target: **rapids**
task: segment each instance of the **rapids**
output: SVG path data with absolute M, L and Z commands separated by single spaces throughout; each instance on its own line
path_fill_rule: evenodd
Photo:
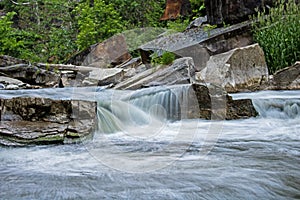
M 65 88 L 62 89 L 24 90 L 16 91 L 0 91 L 0 98 L 11 98 L 17 96 L 40 96 L 58 99 L 81 99 L 98 101 L 98 111 L 99 129 L 95 132 L 92 140 L 88 140 L 78 144 L 22 147 L 20 148 L 0 147 L 0 183 L 1 199 L 300 199 L 300 193 L 300 91 L 267 91 L 252 93 L 231 94 L 234 99 L 251 98 L 260 116 L 243 120 L 221 121 L 212 121 L 197 119 L 182 119 L 176 114 L 181 107 L 178 94 L 175 90 L 163 88 L 156 91 L 147 89 L 134 93 L 121 91 L 107 90 L 103 88 Z

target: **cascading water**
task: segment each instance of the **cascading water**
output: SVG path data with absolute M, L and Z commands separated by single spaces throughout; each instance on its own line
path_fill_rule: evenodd
M 132 92 L 124 92 L 124 94 L 117 97 L 120 99 L 109 99 L 109 101 L 100 99 L 96 97 L 98 101 L 98 110 L 99 130 L 103 133 L 111 133 L 125 130 L 130 127 L 148 125 L 148 126 L 157 125 L 158 122 L 172 121 L 181 119 L 181 114 L 186 112 L 184 105 L 188 102 L 188 90 L 190 89 L 190 85 L 184 85 L 176 87 L 160 87 L 143 89 Z M 100 98 L 103 95 L 99 95 Z
M 184 100 L 189 94 L 186 86 L 144 89 L 135 92 L 107 90 L 99 88 L 73 88 L 24 91 L 0 91 L 0 98 L 11 98 L 15 96 L 39 96 L 60 99 L 80 99 L 98 101 L 98 108 L 99 130 L 95 134 L 93 139 L 80 144 L 66 145 L 38 146 L 18 148 L 0 147 L 0 190 L 2 199 L 300 199 L 300 169 L 300 136 L 299 109 L 300 91 L 267 91 L 255 93 L 232 94 L 234 99 L 251 98 L 260 116 L 250 119 L 226 121 L 213 121 L 197 119 L 184 119 Z M 220 128 L 212 130 L 220 133 L 217 140 L 212 143 L 204 142 L 209 135 L 216 122 Z M 209 152 L 202 151 L 208 144 L 211 148 Z
M 253 104 L 260 117 L 265 118 L 271 118 L 290 119 L 299 118 L 300 116 L 300 96 L 298 92 L 299 91 L 280 91 L 276 92 L 264 91 L 262 92 L 254 93 L 250 93 L 233 94 L 233 97 L 236 99 L 244 98 L 248 98 L 252 99 Z
M 291 99 L 285 100 L 287 99 L 267 99 L 261 100 L 263 99 L 257 100 L 258 99 L 254 100 L 253 99 L 253 103 L 260 116 L 266 118 L 277 118 L 288 119 L 299 118 L 300 116 L 300 99 Z

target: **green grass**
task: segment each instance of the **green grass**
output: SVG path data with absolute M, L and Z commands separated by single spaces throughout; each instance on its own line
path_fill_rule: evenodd
M 253 17 L 258 21 L 253 27 L 253 31 L 254 39 L 263 49 L 265 54 L 266 60 L 270 73 L 272 74 L 278 70 L 287 66 L 290 66 L 298 60 L 300 60 L 300 4 L 297 5 L 293 0 L 289 0 L 285 5 L 284 0 L 280 0 L 276 7 L 270 9 L 268 15 L 266 11 L 258 12 L 258 15 Z

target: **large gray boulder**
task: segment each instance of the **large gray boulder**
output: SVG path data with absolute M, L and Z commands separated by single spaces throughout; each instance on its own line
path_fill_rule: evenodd
M 100 43 L 91 46 L 87 49 L 83 51 L 69 60 L 68 63 L 80 66 L 81 65 L 85 66 L 89 66 L 101 68 L 108 68 L 122 63 L 129 60 L 131 56 L 128 51 L 128 49 L 125 37 L 121 34 L 112 37 Z
M 284 90 L 288 89 L 291 90 L 296 89 L 300 89 L 300 62 L 298 61 L 293 65 L 289 67 L 287 67 L 276 72 L 273 76 L 273 78 L 270 84 L 271 89 L 279 89 Z
M 124 70 L 120 68 L 111 68 L 107 69 L 95 68 L 88 68 L 91 69 L 91 70 L 88 75 L 82 82 L 81 86 L 100 86 L 111 85 L 109 84 L 115 85 L 119 83 L 123 80 L 124 74 Z
M 204 83 L 211 83 L 222 87 L 228 92 L 234 92 L 247 91 L 258 90 L 263 82 L 268 80 L 268 70 L 265 59 L 263 51 L 258 44 L 254 44 L 249 46 L 235 49 L 225 53 L 220 54 L 210 57 L 205 68 L 199 72 L 196 73 L 196 81 Z
M 159 65 L 157 66 L 153 66 L 149 69 L 132 77 L 132 78 L 126 80 L 115 86 L 116 89 L 138 89 L 146 87 L 159 86 L 163 86 L 181 84 L 187 84 L 191 82 L 191 78 L 195 76 L 195 68 L 194 64 L 193 59 L 189 57 L 177 59 L 170 65 L 164 66 Z
M 47 144 L 52 143 L 62 143 L 75 142 L 91 135 L 92 131 L 96 128 L 96 102 L 69 100 L 53 100 L 45 98 L 27 97 L 17 97 L 10 99 L 1 99 L 1 111 L 0 134 L 0 144 L 9 145 Z

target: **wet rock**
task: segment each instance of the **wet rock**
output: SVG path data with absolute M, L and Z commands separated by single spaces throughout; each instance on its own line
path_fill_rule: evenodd
M 166 66 L 160 66 L 154 67 L 142 73 L 127 80 L 123 83 L 116 85 L 116 88 L 121 89 L 138 89 L 146 87 L 159 86 L 163 86 L 179 84 L 186 84 L 190 83 L 190 78 L 193 77 L 195 72 L 193 60 L 190 58 L 181 58 L 174 61 L 172 65 Z
M 273 76 L 272 82 L 270 83 L 270 87 L 274 89 L 279 89 L 284 90 L 286 89 L 291 90 L 296 89 L 300 89 L 300 62 L 298 61 L 293 65 L 289 67 L 287 67 L 276 72 Z
M 246 47 L 240 48 L 235 49 L 228 52 L 210 57 L 206 67 L 201 71 L 196 73 L 196 81 L 204 83 L 210 83 L 221 86 L 228 92 L 250 91 L 259 89 L 262 82 L 268 80 L 268 69 L 266 64 L 264 55 L 263 51 L 258 44 L 254 44 Z
M 234 120 L 235 119 L 245 119 L 258 116 L 258 112 L 256 111 L 254 107 L 251 99 L 247 99 L 233 100 L 231 96 L 228 96 L 227 101 L 226 119 Z
M 25 97 L 20 98 L 16 97 L 11 99 L 1 99 L 1 111 L 0 134 L 0 143 L 5 144 L 5 142 L 19 144 L 40 144 L 74 142 L 83 138 L 90 136 L 92 132 L 96 127 L 96 103 L 94 102 L 71 100 L 53 100 L 45 98 Z
M 142 106 L 142 109 L 147 112 L 151 112 L 150 109 L 154 113 L 155 107 L 166 111 L 165 117 L 170 120 L 195 119 L 220 120 L 218 121 L 224 120 L 241 119 L 258 116 L 251 101 L 250 99 L 233 100 L 223 88 L 210 84 L 211 85 L 199 84 L 186 84 L 182 85 L 160 86 L 134 91 L 134 93 L 127 96 L 123 100 L 131 102 L 136 105 Z
M 199 110 L 198 118 L 203 118 L 209 120 L 224 120 L 243 119 L 252 117 L 256 117 L 258 114 L 255 109 L 252 103 L 252 100 L 250 99 L 233 100 L 232 97 L 228 95 L 226 91 L 222 88 L 211 84 L 209 85 L 197 84 L 193 84 L 192 86 L 194 90 L 198 102 L 199 108 L 191 108 L 195 111 Z M 197 119 L 197 113 L 194 113 L 194 117 L 195 115 Z
M 58 124 L 58 123 L 41 122 L 19 121 L 10 121 L 12 122 L 4 121 L 0 121 L 0 135 L 1 141 L 0 139 L 1 144 L 6 145 L 11 143 L 15 145 L 41 144 L 54 144 L 52 143 L 58 144 L 64 142 L 65 132 L 67 125 Z

